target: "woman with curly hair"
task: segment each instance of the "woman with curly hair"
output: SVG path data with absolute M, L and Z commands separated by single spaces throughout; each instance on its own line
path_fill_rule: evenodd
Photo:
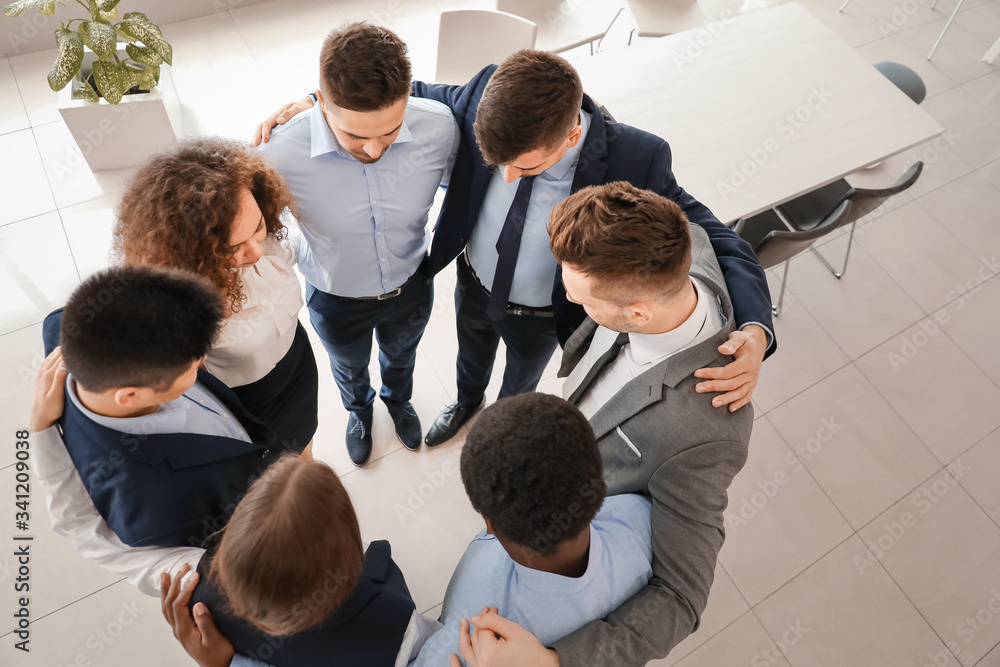
M 278 217 L 295 204 L 283 180 L 253 149 L 234 141 L 218 138 L 198 138 L 181 143 L 176 149 L 153 156 L 131 179 L 119 205 L 113 236 L 114 253 L 123 263 L 179 268 L 207 278 L 224 295 L 228 316 L 219 338 L 204 362 L 206 369 L 231 387 L 250 411 L 271 426 L 285 449 L 301 451 L 310 443 L 317 426 L 318 371 L 307 333 L 297 319 L 303 303 L 299 282 L 292 267 L 297 257 L 297 247 L 285 240 L 288 232 Z

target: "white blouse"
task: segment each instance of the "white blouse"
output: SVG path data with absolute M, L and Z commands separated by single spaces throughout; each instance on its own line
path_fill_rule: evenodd
M 230 316 L 224 324 L 218 340 L 209 352 L 204 364 L 210 372 L 230 387 L 242 386 L 259 380 L 269 373 L 288 352 L 294 339 L 299 311 L 304 304 L 299 281 L 293 268 L 297 256 L 293 249 L 297 247 L 296 239 L 289 239 L 289 250 L 274 235 L 268 235 L 262 243 L 264 254 L 256 264 L 239 270 L 246 299 L 240 311 Z

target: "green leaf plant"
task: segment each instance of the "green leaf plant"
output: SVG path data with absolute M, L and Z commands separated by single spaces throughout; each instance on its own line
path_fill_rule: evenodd
M 99 101 L 99 92 L 110 104 L 117 104 L 130 89 L 137 86 L 143 91 L 153 89 L 159 81 L 161 64 L 172 64 L 172 47 L 163 37 L 159 27 L 141 12 L 126 13 L 117 24 L 111 21 L 119 18 L 118 9 L 119 0 L 73 0 L 87 11 L 89 18 L 74 18 L 60 24 L 55 33 L 58 54 L 47 78 L 52 91 L 59 91 L 74 79 L 79 80 L 79 87 L 73 91 L 73 98 Z M 55 15 L 57 4 L 65 4 L 65 0 L 17 0 L 4 8 L 4 15 L 16 17 L 33 8 L 44 15 Z M 93 67 L 93 79 L 96 89 L 80 76 L 86 45 L 98 58 Z M 126 44 L 127 57 L 123 57 L 117 50 L 120 37 Z

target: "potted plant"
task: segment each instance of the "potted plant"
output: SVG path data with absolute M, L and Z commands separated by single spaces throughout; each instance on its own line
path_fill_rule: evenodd
M 117 23 L 119 0 L 74 0 L 86 10 L 86 17 L 61 22 L 55 33 L 58 54 L 47 77 L 51 89 L 60 93 L 60 112 L 92 170 L 133 166 L 151 154 L 175 144 L 181 129 L 180 107 L 167 69 L 161 67 L 172 63 L 172 49 L 157 26 L 142 12 L 125 13 Z M 33 8 L 42 14 L 55 15 L 57 0 L 18 0 L 5 7 L 4 14 L 16 17 Z

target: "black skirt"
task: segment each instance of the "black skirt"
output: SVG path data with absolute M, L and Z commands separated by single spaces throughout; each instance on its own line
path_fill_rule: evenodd
M 268 374 L 259 380 L 249 384 L 232 388 L 249 412 L 267 424 L 276 433 L 278 445 L 284 450 L 300 453 L 312 439 L 318 426 L 318 370 L 312 348 L 305 330 L 300 321 L 297 326 L 292 346 L 286 354 Z

